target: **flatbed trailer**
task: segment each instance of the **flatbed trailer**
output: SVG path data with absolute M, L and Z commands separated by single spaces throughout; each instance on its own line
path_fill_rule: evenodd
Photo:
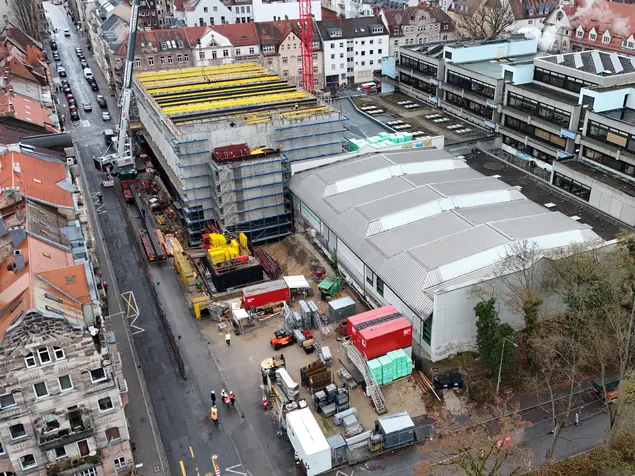
M 134 201 L 133 199 L 133 195 L 130 189 L 131 186 L 135 186 L 136 182 L 136 180 L 122 180 L 120 181 L 123 194 L 126 202 L 130 203 Z
M 152 243 L 148 234 L 145 230 L 140 230 L 140 236 L 141 242 L 144 248 L 149 261 L 156 261 L 157 257 L 153 247 Z

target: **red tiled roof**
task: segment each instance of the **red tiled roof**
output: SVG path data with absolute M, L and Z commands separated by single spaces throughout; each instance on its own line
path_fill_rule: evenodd
M 8 152 L 0 158 L 0 183 L 3 183 L 3 187 L 17 187 L 23 195 L 35 200 L 60 207 L 73 208 L 73 203 L 72 193 L 62 188 L 61 183 L 67 179 L 67 173 L 65 164 L 61 162 L 43 160 L 18 152 Z
M 196 47 L 197 41 L 205 35 L 209 29 L 207 26 L 195 26 L 191 27 L 183 27 L 184 33 L 190 47 Z
M 209 28 L 224 36 L 230 41 L 233 46 L 245 46 L 254 45 L 259 43 L 258 33 L 254 23 L 239 23 L 235 24 L 214 25 Z
M 16 57 L 12 57 L 7 59 L 9 60 L 5 63 L 5 67 L 9 68 L 11 73 L 22 77 L 31 80 L 36 81 L 36 79 L 31 73 L 25 64 L 17 59 Z
M 558 0 L 539 0 L 541 1 L 533 0 L 509 0 L 513 15 L 516 20 L 539 18 L 545 18 L 549 13 L 551 11 L 558 6 Z
M 16 93 L 6 93 L 0 97 L 0 115 L 14 117 L 19 120 L 40 126 L 49 132 L 57 133 L 60 132 L 54 125 L 50 118 L 52 111 L 38 102 Z
M 184 10 L 184 0 L 173 0 L 173 6 L 175 11 L 183 12 Z
M 335 20 L 338 16 L 336 12 L 325 7 L 321 7 L 321 10 L 322 20 Z
M 168 52 L 171 50 L 179 50 L 190 49 L 189 40 L 183 28 L 174 28 L 172 29 L 160 29 L 148 31 L 138 31 L 136 37 L 136 41 L 135 51 L 140 53 L 153 52 Z M 127 51 L 127 43 L 128 36 L 127 34 L 123 42 L 119 45 L 114 53 L 116 55 L 125 56 Z M 161 49 L 161 41 L 170 42 L 169 46 L 166 50 Z M 175 47 L 173 48 L 171 44 L 174 40 Z M 179 46 L 178 41 L 181 41 L 183 46 Z
M 83 304 L 91 302 L 91 299 L 84 265 L 83 264 L 41 272 L 38 276 L 66 294 L 67 294 Z

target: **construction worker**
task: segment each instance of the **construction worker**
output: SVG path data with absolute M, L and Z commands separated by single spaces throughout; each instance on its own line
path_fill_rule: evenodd
M 231 404 L 231 406 L 234 406 L 235 402 L 235 395 L 233 391 L 230 391 L 229 396 Z
M 225 341 L 228 346 L 230 346 L 231 336 L 231 335 L 228 329 L 225 335 Z
M 211 398 L 213 406 L 215 406 L 216 402 L 216 396 L 214 391 L 212 389 L 211 394 Z
M 215 425 L 218 425 L 218 411 L 216 406 L 214 404 L 211 408 L 211 418 Z
M 231 407 L 231 400 L 230 395 L 226 393 L 224 398 L 224 402 L 229 410 Z
M 100 191 L 97 195 L 97 196 L 99 203 L 99 204 L 103 204 L 103 197 L 101 192 Z

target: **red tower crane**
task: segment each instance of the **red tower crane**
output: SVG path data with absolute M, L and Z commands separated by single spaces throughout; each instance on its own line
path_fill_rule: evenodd
M 305 91 L 313 92 L 314 88 L 313 52 L 313 20 L 312 15 L 311 0 L 299 0 L 300 26 L 301 27 L 300 34 L 302 61 L 302 86 Z

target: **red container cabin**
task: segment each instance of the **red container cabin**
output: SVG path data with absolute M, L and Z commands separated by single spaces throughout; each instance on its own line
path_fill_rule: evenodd
M 250 155 L 250 149 L 247 143 L 243 143 L 239 144 L 235 144 L 219 147 L 214 148 L 213 153 L 213 158 L 220 161 L 231 160 L 236 159 Z
M 394 350 L 406 348 L 412 346 L 412 325 L 394 306 L 389 305 L 347 318 L 347 333 L 358 350 L 368 359 L 373 359 Z
M 354 341 L 357 336 L 357 327 L 367 327 L 370 322 L 378 323 L 379 322 L 402 317 L 401 313 L 392 305 L 388 305 L 380 308 L 375 309 L 362 313 L 347 318 L 347 335 L 351 337 Z
M 283 280 L 276 280 L 245 287 L 242 291 L 242 302 L 245 309 L 252 307 L 257 308 L 270 304 L 284 301 L 285 302 L 290 300 L 290 291 L 285 281 Z

